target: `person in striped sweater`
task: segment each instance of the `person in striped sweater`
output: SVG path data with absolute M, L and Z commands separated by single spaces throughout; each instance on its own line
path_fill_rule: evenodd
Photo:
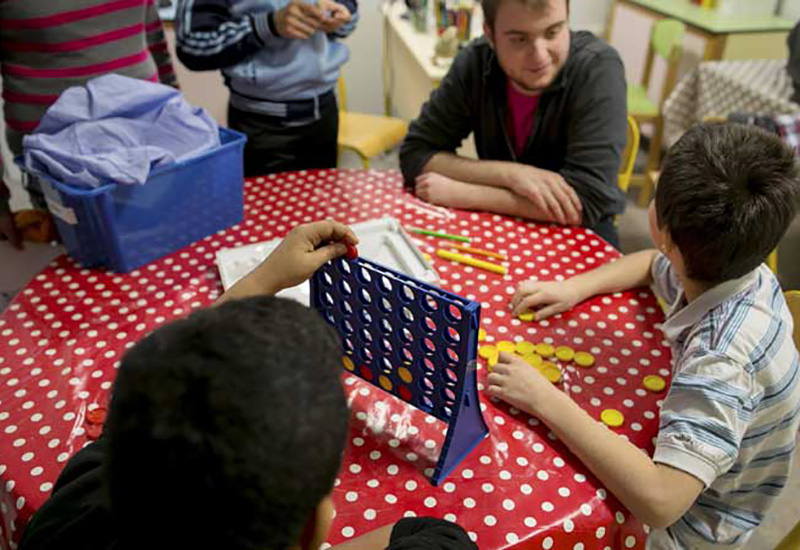
M 34 131 L 48 107 L 68 88 L 82 85 L 92 78 L 111 73 L 177 86 L 176 76 L 154 0 L 0 0 L 0 70 L 2 74 L 2 92 L 7 141 L 13 155 L 22 154 L 22 137 Z M 21 244 L 8 203 L 9 196 L 8 187 L 0 180 L 0 239 L 8 239 L 19 249 Z M 4 169 L 0 159 L 0 175 Z

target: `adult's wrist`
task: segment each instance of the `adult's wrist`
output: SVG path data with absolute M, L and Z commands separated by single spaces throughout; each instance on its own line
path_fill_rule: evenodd
M 499 172 L 499 178 L 503 186 L 512 191 L 517 192 L 521 180 L 519 174 L 523 165 L 513 162 L 502 162 Z
M 267 22 L 268 28 L 270 32 L 273 36 L 280 37 L 280 33 L 278 31 L 275 19 L 275 11 L 267 13 Z

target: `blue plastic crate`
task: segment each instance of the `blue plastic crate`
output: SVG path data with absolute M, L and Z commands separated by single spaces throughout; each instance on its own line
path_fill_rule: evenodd
M 116 272 L 128 272 L 221 230 L 241 222 L 243 218 L 243 149 L 247 138 L 243 134 L 220 127 L 220 147 L 189 160 L 153 170 L 145 185 L 128 185 L 110 184 L 94 189 L 81 188 L 27 172 L 22 168 L 29 180 L 29 187 L 41 189 L 69 255 L 86 267 L 106 267 Z

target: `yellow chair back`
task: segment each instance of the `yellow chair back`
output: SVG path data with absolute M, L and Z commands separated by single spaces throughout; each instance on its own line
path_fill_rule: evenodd
M 618 184 L 623 193 L 627 193 L 633 172 L 640 141 L 640 132 L 638 124 L 632 116 L 628 115 L 627 120 L 627 139 L 622 162 L 618 178 Z
M 796 347 L 800 350 L 800 291 L 789 291 L 785 293 L 786 301 L 792 315 L 794 323 L 794 329 L 793 336 Z

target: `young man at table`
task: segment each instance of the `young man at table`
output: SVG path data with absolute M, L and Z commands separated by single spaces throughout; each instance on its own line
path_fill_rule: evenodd
M 228 120 L 230 127 L 249 136 L 244 153 L 245 176 L 252 176 L 314 168 L 335 168 L 337 163 L 337 146 L 339 115 L 335 91 L 341 67 L 349 58 L 348 47 L 339 41 L 354 30 L 358 16 L 356 0 L 179 0 L 176 20 L 178 58 L 192 70 L 222 70 L 230 93 Z
M 323 264 L 347 251 L 344 243 L 357 244 L 357 238 L 348 227 L 332 222 L 320 222 L 295 228 L 265 262 L 222 297 L 217 305 L 160 328 L 133 347 L 123 358 L 112 393 L 104 435 L 75 454 L 59 477 L 49 501 L 34 515 L 23 535 L 19 550 L 124 549 L 317 550 L 326 539 L 333 517 L 331 494 L 345 448 L 349 415 L 341 381 L 341 351 L 335 334 L 316 313 L 296 303 L 271 296 L 282 289 L 300 284 Z M 406 518 L 336 547 L 342 550 L 478 550 L 460 526 L 430 518 Z
M 622 152 L 626 143 L 626 85 L 622 61 L 615 50 L 588 32 L 571 32 L 568 27 L 569 0 L 483 0 L 485 38 L 474 41 L 459 53 L 449 71 L 411 126 L 399 156 L 406 184 L 415 187 L 417 195 L 426 201 L 449 207 L 489 211 L 541 221 L 590 227 L 616 247 L 619 241 L 613 218 L 624 211 L 625 198 L 617 184 Z M 466 159 L 453 153 L 473 131 L 479 160 Z
M 638 518 L 652 527 L 646 548 L 656 550 L 741 548 L 759 525 L 785 485 L 790 472 L 800 417 L 800 376 L 797 351 L 792 340 L 792 319 L 776 277 L 763 262 L 781 239 L 796 212 L 800 183 L 793 152 L 777 137 L 757 128 L 731 124 L 697 126 L 687 132 L 668 154 L 650 212 L 650 229 L 658 250 L 639 252 L 561 283 L 524 282 L 511 301 L 516 313 L 535 309 L 539 320 L 565 311 L 589 297 L 652 284 L 670 308 L 663 329 L 672 349 L 674 379 L 660 409 L 660 425 L 653 458 L 604 427 L 534 369 L 505 354 L 488 377 L 488 393 L 542 419 L 552 430 Z

